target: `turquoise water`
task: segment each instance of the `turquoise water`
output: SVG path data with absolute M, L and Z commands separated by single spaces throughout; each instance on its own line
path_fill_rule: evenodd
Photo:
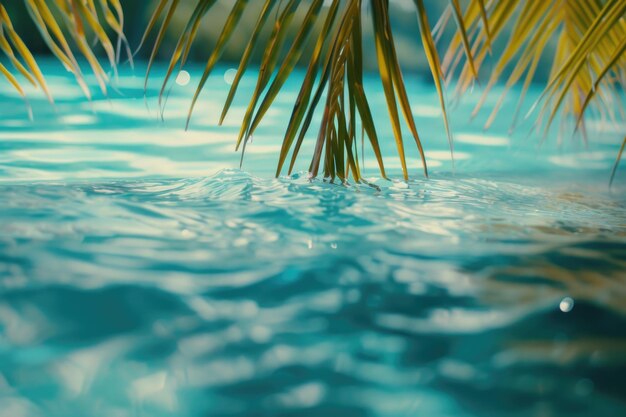
M 44 66 L 57 101 L 54 109 L 35 93 L 30 97 L 35 120 L 29 122 L 24 105 L 4 83 L 1 87 L 0 170 L 0 415 L 13 417 L 170 416 L 423 416 L 446 417 L 581 416 L 608 417 L 625 415 L 626 325 L 626 168 L 619 171 L 612 191 L 607 181 L 625 126 L 592 121 L 588 144 L 549 137 L 545 143 L 524 131 L 508 136 L 508 119 L 502 116 L 488 133 L 468 119 L 477 91 L 452 110 L 456 160 L 452 166 L 433 87 L 417 79 L 408 79 L 416 119 L 428 153 L 432 178 L 423 179 L 417 153 L 407 140 L 413 177 L 409 183 L 378 180 L 371 153 L 366 155 L 366 175 L 381 188 L 343 186 L 308 180 L 304 173 L 273 180 L 278 146 L 299 82 L 294 78 L 253 140 L 241 171 L 233 144 L 246 99 L 240 96 L 224 128 L 215 127 L 228 86 L 228 67 L 217 69 L 186 133 L 182 128 L 197 72 L 192 71 L 192 84 L 173 88 L 163 122 L 157 119 L 155 83 L 143 102 L 142 79 L 125 70 L 109 99 L 97 96 L 90 105 L 54 63 Z M 390 138 L 383 97 L 374 77 L 367 81 L 382 137 Z M 388 171 L 400 177 L 392 141 L 387 139 Z M 305 149 L 297 169 L 307 168 L 310 154 Z M 244 90 L 254 87 L 253 73 L 244 80 Z

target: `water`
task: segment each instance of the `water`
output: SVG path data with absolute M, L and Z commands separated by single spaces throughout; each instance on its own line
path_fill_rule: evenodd
M 163 123 L 157 120 L 154 85 L 149 92 L 149 114 L 142 99 L 141 80 L 125 70 L 119 81 L 119 92 L 87 104 L 69 78 L 50 63 L 44 68 L 58 101 L 54 109 L 36 95 L 30 97 L 36 120 L 30 123 L 20 100 L 3 83 L 0 146 L 0 415 L 13 417 L 152 416 L 439 416 L 444 417 L 583 416 L 606 417 L 626 414 L 624 379 L 626 366 L 626 170 L 620 171 L 610 192 L 607 180 L 623 127 L 592 123 L 588 146 L 568 141 L 559 147 L 554 136 L 539 148 L 539 139 L 522 132 L 508 137 L 505 117 L 486 135 L 478 123 L 467 123 L 475 93 L 453 111 L 457 161 L 453 169 L 432 86 L 409 79 L 417 121 L 431 162 L 431 180 L 421 178 L 417 152 L 409 145 L 413 179 L 410 183 L 381 181 L 368 153 L 366 175 L 381 188 L 333 185 L 298 174 L 273 180 L 279 140 L 299 81 L 293 80 L 252 142 L 242 171 L 233 144 L 245 101 L 241 96 L 224 128 L 214 127 L 227 88 L 228 68 L 218 69 L 187 133 L 181 130 L 197 71 L 188 86 L 173 89 Z M 383 136 L 390 137 L 377 80 L 367 79 Z M 399 167 L 388 139 L 388 170 L 399 178 Z M 297 169 L 306 169 L 309 161 L 306 151 Z M 253 87 L 253 76 L 244 79 L 244 90 Z

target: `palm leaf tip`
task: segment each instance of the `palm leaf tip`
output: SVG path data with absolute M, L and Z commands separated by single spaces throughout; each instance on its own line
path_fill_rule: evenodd
M 54 103 L 51 95 L 42 73 L 33 55 L 15 29 L 11 20 L 4 6 L 0 2 L 0 48 L 9 59 L 16 70 L 33 85 L 42 89 L 50 103 Z M 4 65 L 2 72 L 5 77 L 11 83 L 21 96 L 25 97 L 24 91 L 15 77 Z
M 26 9 L 45 43 L 53 54 L 67 70 L 73 73 L 86 98 L 91 99 L 91 95 L 76 56 L 77 52 L 83 56 L 94 73 L 101 90 L 106 94 L 110 79 L 97 56 L 99 52 L 95 45 L 100 45 L 115 75 L 122 48 L 128 53 L 129 60 L 132 64 L 132 54 L 123 30 L 124 22 L 123 8 L 119 0 L 80 1 L 76 0 L 24 0 Z M 32 83 L 41 88 L 52 103 L 52 96 L 33 55 L 14 29 L 5 7 L 0 3 L 0 22 L 3 30 L 0 36 L 0 47 L 13 63 L 17 71 Z M 113 40 L 109 33 L 116 35 L 118 40 Z M 95 38 L 95 43 L 89 39 Z M 19 63 L 20 59 L 24 64 Z
M 619 151 L 615 162 L 612 169 L 610 178 L 609 183 L 609 187 L 611 187 L 613 183 L 620 163 L 624 150 L 626 146 L 626 137 L 624 137 L 622 144 Z

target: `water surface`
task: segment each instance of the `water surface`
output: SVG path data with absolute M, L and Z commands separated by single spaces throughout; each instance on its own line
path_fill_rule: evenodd
M 53 108 L 35 94 L 31 99 L 35 120 L 29 122 L 24 106 L 5 84 L 1 84 L 0 190 L 0 415 L 13 417 L 146 416 L 439 416 L 443 417 L 584 416 L 605 417 L 625 415 L 626 316 L 626 178 L 621 170 L 611 191 L 607 180 L 624 126 L 595 122 L 590 125 L 588 144 L 550 137 L 544 142 L 523 130 L 510 137 L 505 116 L 486 134 L 478 122 L 467 122 L 478 91 L 452 110 L 456 161 L 452 165 L 433 87 L 408 76 L 413 108 L 430 161 L 431 179 L 422 178 L 418 155 L 407 136 L 412 178 L 409 183 L 380 180 L 371 153 L 366 154 L 366 174 L 379 188 L 310 181 L 304 173 L 273 179 L 280 138 L 298 87 L 297 76 L 280 97 L 250 146 L 242 170 L 233 146 L 246 97 L 240 96 L 224 128 L 215 126 L 227 88 L 227 68 L 218 68 L 187 132 L 182 129 L 196 72 L 189 86 L 173 88 L 162 123 L 156 108 L 157 84 L 149 89 L 146 109 L 139 77 L 123 71 L 116 93 L 86 102 L 69 77 L 50 64 L 44 68 L 58 102 Z M 386 150 L 387 169 L 400 178 L 382 94 L 375 77 L 367 80 Z M 305 149 L 297 169 L 307 169 L 310 152 Z M 253 73 L 243 83 L 244 93 L 255 86 Z

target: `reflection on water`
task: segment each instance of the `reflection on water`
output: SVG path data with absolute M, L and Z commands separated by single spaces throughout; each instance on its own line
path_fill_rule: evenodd
M 165 124 L 145 119 L 144 101 L 126 98 L 93 102 L 97 111 L 71 112 L 80 99 L 68 90 L 54 112 L 35 100 L 36 122 L 20 124 L 22 110 L 16 105 L 0 132 L 0 415 L 14 416 L 352 416 L 516 417 L 521 416 L 620 416 L 626 412 L 623 376 L 626 369 L 626 205 L 623 176 L 611 193 L 606 185 L 613 155 L 610 143 L 600 143 L 587 158 L 578 150 L 546 149 L 538 154 L 534 145 L 494 133 L 484 137 L 476 127 L 460 129 L 455 174 L 442 134 L 427 147 L 434 168 L 432 178 L 397 183 L 375 180 L 380 189 L 308 181 L 304 175 L 272 180 L 278 125 L 288 108 L 285 99 L 255 140 L 245 167 L 254 174 L 236 170 L 238 155 L 229 152 L 237 119 L 220 131 L 198 116 L 194 132 L 182 133 L 179 122 L 186 112 L 185 89 L 170 99 L 172 117 Z M 428 110 L 437 100 L 426 86 L 413 86 L 425 98 L 415 112 L 419 123 L 438 132 L 440 122 Z M 227 84 L 218 76 L 213 87 L 217 97 L 224 94 Z M 121 80 L 123 94 L 133 98 L 131 77 Z M 65 77 L 53 78 L 52 87 L 64 91 Z M 210 117 L 219 101 L 203 103 Z M 580 155 L 575 170 L 567 166 Z

